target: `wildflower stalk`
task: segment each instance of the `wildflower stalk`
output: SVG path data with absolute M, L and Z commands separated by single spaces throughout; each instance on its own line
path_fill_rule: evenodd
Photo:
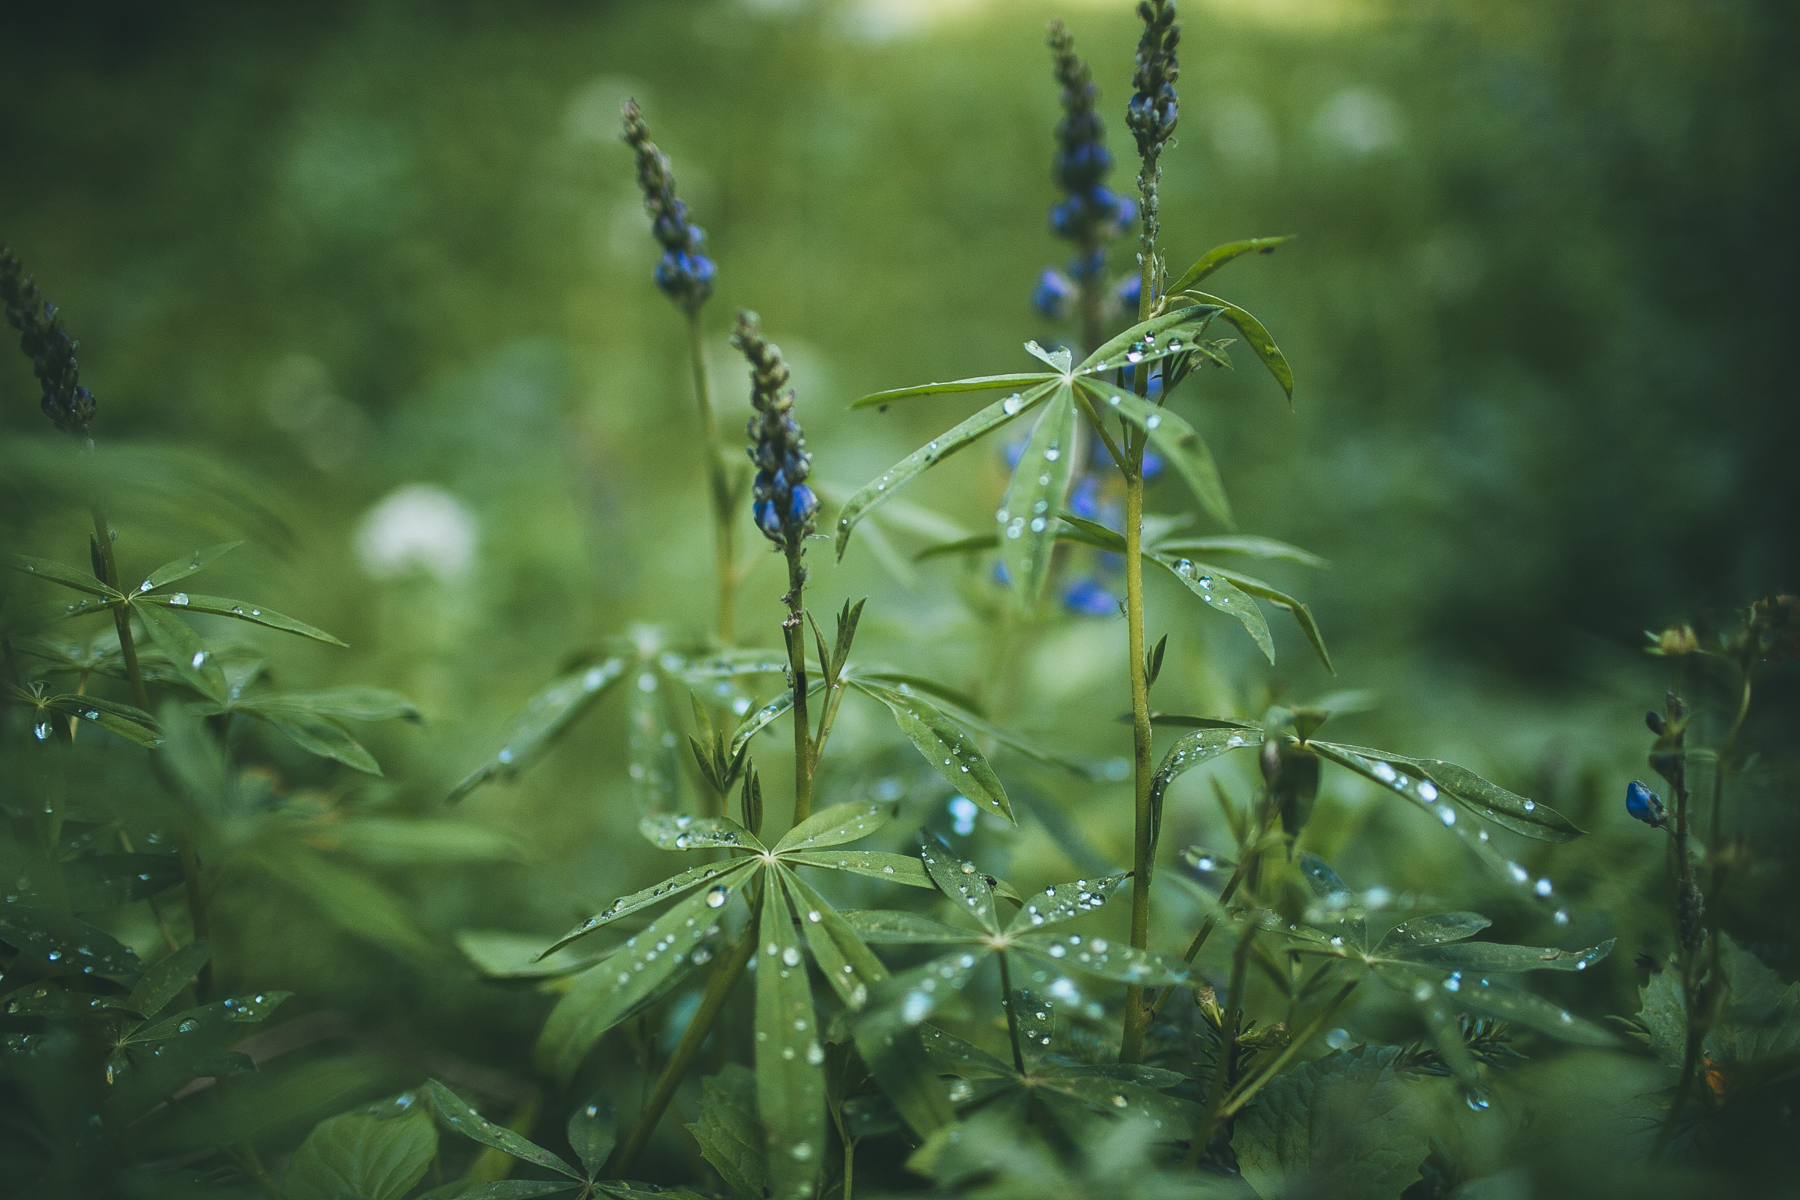
M 735 553 L 735 522 L 742 489 L 731 477 L 717 424 L 713 391 L 705 355 L 703 326 L 697 309 L 689 314 L 690 352 L 697 403 L 706 446 L 707 466 L 713 508 L 717 595 L 716 637 L 721 645 L 728 647 L 735 643 L 735 596 L 737 580 Z
M 1122 468 L 1126 491 L 1125 534 L 1126 608 L 1133 720 L 1134 796 L 1134 844 L 1131 946 L 1148 949 L 1154 836 L 1152 735 L 1145 656 L 1145 620 L 1142 566 L 1142 530 L 1144 506 L 1144 457 L 1147 435 L 1128 425 Z M 1139 320 L 1148 319 L 1156 292 L 1156 195 L 1160 154 L 1175 126 L 1177 103 L 1173 85 L 1179 74 L 1174 51 L 1180 36 L 1171 0 L 1141 0 L 1138 11 L 1145 25 L 1137 54 L 1133 96 L 1126 121 L 1136 140 L 1143 166 L 1138 177 L 1141 200 Z M 1120 1060 L 1127 1063 L 1139 1061 L 1151 1012 L 1145 1005 L 1142 985 L 1131 985 L 1126 996 Z M 1137 394 L 1148 395 L 1148 369 L 1133 372 Z
M 795 772 L 795 801 L 793 823 L 798 824 L 810 816 L 813 773 L 816 765 L 811 734 L 807 700 L 808 684 L 805 659 L 805 620 L 803 593 L 807 572 L 802 560 L 804 547 L 796 543 L 786 548 L 790 588 L 783 598 L 790 612 L 782 624 L 793 683 L 794 704 L 793 710 Z

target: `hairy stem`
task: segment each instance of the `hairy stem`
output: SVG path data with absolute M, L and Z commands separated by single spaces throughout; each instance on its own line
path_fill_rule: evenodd
M 1011 982 L 1009 965 L 1005 951 L 998 951 L 997 956 L 1003 993 L 1003 1007 L 1006 1015 L 1014 1067 L 1022 1075 L 1026 1072 L 1022 1052 L 1016 1012 L 1015 995 Z
M 717 581 L 717 638 L 722 646 L 734 644 L 736 569 L 734 548 L 736 495 L 721 441 L 715 414 L 714 397 L 705 355 L 704 336 L 698 308 L 689 313 L 690 353 L 697 404 L 704 437 L 709 482 L 713 500 Z
M 795 803 L 792 824 L 797 825 L 810 815 L 813 762 L 807 700 L 807 680 L 805 658 L 805 628 L 803 590 L 807 575 L 802 558 L 804 546 L 796 541 L 786 547 L 789 575 L 789 590 L 783 598 L 789 609 L 789 615 L 782 624 L 789 657 L 794 693 L 793 721 L 794 727 Z
M 749 924 L 740 940 L 727 957 L 716 964 L 700 1003 L 675 1050 L 666 1064 L 629 1135 L 608 1165 L 605 1177 L 612 1178 L 626 1174 L 648 1142 L 689 1066 L 705 1041 L 756 949 L 762 898 L 760 890 L 753 903 Z

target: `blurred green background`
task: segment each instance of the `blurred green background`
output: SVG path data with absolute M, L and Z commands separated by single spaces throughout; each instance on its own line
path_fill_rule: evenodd
M 252 481 L 288 531 L 278 536 L 230 511 L 151 521 L 115 511 L 127 574 L 245 523 L 256 538 L 213 590 L 255 595 L 349 640 L 349 652 L 255 637 L 291 686 L 376 682 L 412 696 L 430 724 L 368 731 L 387 780 L 348 779 L 271 743 L 286 788 L 318 788 L 327 803 L 426 812 L 495 745 L 507 718 L 572 655 L 643 623 L 691 641 L 711 624 L 710 536 L 680 315 L 651 286 L 656 252 L 616 124 L 620 100 L 639 99 L 720 268 L 708 319 L 727 430 L 748 415 L 747 386 L 723 338 L 735 307 L 754 307 L 793 363 L 817 481 L 855 488 L 968 411 L 961 401 L 849 414 L 857 395 L 923 380 L 1032 368 L 1019 343 L 1059 333 L 1028 307 L 1039 270 L 1067 256 L 1046 228 L 1056 101 L 1042 31 L 1064 16 L 1101 84 L 1120 191 L 1135 171 L 1121 117 L 1137 28 L 1128 3 L 901 0 L 541 3 L 9 4 L 0 20 L 0 228 L 83 342 L 83 377 L 101 400 L 96 436 L 199 449 Z M 1601 981 L 1558 992 L 1588 1013 L 1635 1011 L 1633 954 L 1666 951 L 1661 851 L 1618 805 L 1648 746 L 1640 717 L 1670 682 L 1669 664 L 1642 655 L 1643 633 L 1796 586 L 1800 517 L 1791 344 L 1800 256 L 1793 211 L 1800 157 L 1800 13 L 1781 0 L 1627 0 L 1395 3 L 1372 0 L 1187 0 L 1179 145 L 1167 156 L 1162 220 L 1175 269 L 1221 240 L 1294 232 L 1300 240 L 1214 281 L 1272 328 L 1299 378 L 1293 410 L 1254 363 L 1189 384 L 1183 406 L 1215 447 L 1243 529 L 1293 541 L 1333 560 L 1328 572 L 1273 566 L 1267 577 L 1312 602 L 1339 667 L 1332 681 L 1283 618 L 1272 672 L 1234 626 L 1153 590 L 1150 633 L 1172 635 L 1159 707 L 1256 714 L 1268 698 L 1372 687 L 1382 700 L 1341 738 L 1457 760 L 1562 809 L 1596 836 L 1534 855 L 1570 902 L 1575 928 L 1559 931 L 1481 882 L 1450 840 L 1334 775 L 1312 842 L 1347 874 L 1494 910 L 1500 936 L 1622 940 Z M 1127 753 L 1122 621 L 1058 616 L 1022 633 L 994 684 L 983 577 L 943 560 L 897 576 L 859 538 L 841 565 L 813 549 L 814 608 L 870 595 L 862 653 L 987 692 L 1011 725 L 1101 755 Z M 514 830 L 531 847 L 528 865 L 397 872 L 420 923 L 438 938 L 468 925 L 548 934 L 665 867 L 636 851 L 617 697 L 522 782 L 472 796 L 461 815 Z M 256 904 L 249 880 L 220 967 L 518 1069 L 546 1002 L 479 986 L 451 956 L 393 971 L 388 950 L 313 932 L 305 910 Z M 1118 861 L 1129 858 L 1129 787 L 1087 788 L 1007 776 L 1066 833 Z M 980 530 L 1005 484 L 998 442 L 968 452 L 912 487 L 907 498 Z M 0 437 L 45 437 L 26 362 L 0 369 Z M 776 645 L 781 573 L 771 562 L 745 585 L 744 640 Z M 80 562 L 83 516 L 71 511 L 14 531 L 35 552 Z M 1171 798 L 1172 844 L 1220 834 L 1198 774 Z M 1752 774 L 1744 832 L 1792 839 L 1793 821 Z M 1798 965 L 1766 911 L 1738 929 L 1790 977 Z M 869 716 L 849 715 L 834 752 L 900 745 Z M 1793 681 L 1775 680 L 1761 735 L 1789 736 Z M 1151 506 L 1186 512 L 1192 499 L 1164 482 Z M 1778 892 L 1788 867 L 1767 863 L 1759 884 Z

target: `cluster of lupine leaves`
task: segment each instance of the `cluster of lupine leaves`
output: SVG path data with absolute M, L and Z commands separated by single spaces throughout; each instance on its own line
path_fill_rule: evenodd
M 1050 216 L 1076 257 L 1039 279 L 1032 303 L 1071 329 L 992 375 L 878 391 L 856 409 L 950 395 L 976 411 L 828 509 L 811 488 L 800 398 L 753 314 L 739 313 L 733 340 L 750 365 L 749 463 L 721 429 L 703 342 L 716 267 L 636 104 L 623 117 L 662 258 L 653 280 L 688 321 L 717 563 L 716 623 L 632 631 L 543 687 L 431 818 L 384 818 L 277 789 L 258 726 L 338 769 L 380 775 L 357 726 L 420 715 L 405 697 L 373 687 L 287 690 L 254 649 L 198 615 L 342 646 L 333 635 L 254 600 L 186 590 L 234 544 L 208 545 L 136 574 L 108 514 L 134 459 L 105 448 L 71 337 L 11 252 L 0 254 L 2 297 L 60 440 L 14 458 L 91 515 L 91 528 L 60 530 L 61 557 L 14 556 L 4 618 L 7 766 L 0 998 L 9 1169 L 26 1194 L 225 1195 L 324 1198 L 736 1195 L 751 1200 L 919 1192 L 988 1196 L 1471 1196 L 1520 1194 L 1465 1141 L 1495 1112 L 1501 1073 L 1564 1045 L 1644 1049 L 1664 1067 L 1657 1086 L 1620 1100 L 1642 1113 L 1631 1151 L 1677 1172 L 1734 1153 L 1749 1130 L 1788 1125 L 1800 1047 L 1800 992 L 1707 919 L 1740 856 L 1723 832 L 1729 784 L 1756 760 L 1741 738 L 1759 670 L 1800 656 L 1800 600 L 1772 595 L 1702 635 L 1683 625 L 1652 639 L 1691 685 L 1722 674 L 1739 701 L 1716 746 L 1689 745 L 1690 713 L 1678 685 L 1649 716 L 1649 764 L 1670 798 L 1632 782 L 1626 811 L 1668 838 L 1670 956 L 1648 964 L 1641 1011 L 1599 1023 L 1532 987 L 1532 972 L 1582 972 L 1613 949 L 1486 940 L 1490 918 L 1340 873 L 1300 845 L 1329 772 L 1348 772 L 1419 814 L 1554 934 L 1572 922 L 1552 877 L 1525 868 L 1522 846 L 1583 836 L 1563 814 L 1451 762 L 1329 740 L 1320 731 L 1366 699 L 1352 690 L 1238 715 L 1168 713 L 1152 704 L 1169 639 L 1148 645 L 1144 564 L 1168 573 L 1192 605 L 1227 616 L 1273 662 L 1267 606 L 1291 616 L 1323 667 L 1332 669 L 1322 626 L 1306 603 L 1240 568 L 1245 559 L 1323 565 L 1313 552 L 1235 529 L 1220 470 L 1203 437 L 1208 372 L 1253 364 L 1291 401 L 1296 375 L 1262 321 L 1212 290 L 1215 272 L 1291 240 L 1267 235 L 1221 243 L 1171 279 L 1160 241 L 1159 173 L 1180 114 L 1179 26 L 1169 0 L 1147 0 L 1125 123 L 1141 160 L 1136 201 L 1112 193 L 1098 87 L 1059 24 L 1049 38 L 1063 109 L 1053 170 L 1066 195 Z M 514 838 L 456 819 L 453 805 L 549 755 L 577 717 L 622 692 L 640 832 L 673 872 L 552 938 L 464 930 L 457 948 L 486 980 L 554 996 L 537 1041 L 535 1091 L 503 1113 L 480 1084 L 425 1076 L 297 1130 L 270 1116 L 362 1090 L 328 1060 L 286 1061 L 276 1017 L 289 992 L 216 987 L 208 915 L 226 893 L 313 904 L 355 935 L 404 954 L 436 952 L 367 864 L 419 863 L 444 873 L 519 856 Z M 906 509 L 889 501 L 945 458 L 1005 429 L 1011 474 L 988 534 L 924 545 L 915 557 L 965 559 L 1002 590 L 1007 621 L 1124 617 L 1135 832 L 1129 859 L 1030 893 L 945 842 L 906 793 L 852 787 L 827 750 L 844 699 L 891 717 L 963 825 L 1020 821 L 1001 766 L 1027 762 L 1079 796 L 1119 772 L 1017 736 L 960 689 L 856 652 L 866 600 L 821 619 L 806 605 L 809 559 Z M 1255 763 L 1246 795 L 1215 785 L 1232 843 L 1181 847 L 1161 840 L 1164 795 L 1188 771 L 1237 752 Z M 753 532 L 787 560 L 780 630 L 736 629 L 737 538 Z M 596 1052 L 611 1039 L 640 1059 L 641 1088 L 625 1109 Z M 791 758 L 794 802 L 768 795 L 755 756 Z M 1166 514 L 1146 511 L 1145 482 L 1163 470 L 1181 482 Z M 1388 1015 L 1355 1037 L 1344 1014 L 1365 999 Z M 1128 902 L 1128 934 L 1092 916 Z M 1112 245 L 1137 227 L 1135 258 Z

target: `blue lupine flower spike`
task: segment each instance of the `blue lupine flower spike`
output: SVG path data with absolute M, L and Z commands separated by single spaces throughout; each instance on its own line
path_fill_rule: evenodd
M 689 220 L 687 207 L 675 196 L 675 185 L 668 158 L 650 140 L 648 130 L 636 101 L 627 100 L 622 107 L 623 139 L 634 151 L 639 182 L 652 223 L 652 233 L 665 250 L 654 275 L 658 288 L 689 312 L 697 310 L 712 295 L 715 266 L 700 250 L 705 232 Z
M 1633 780 L 1626 789 L 1626 807 L 1630 817 L 1655 827 L 1663 827 L 1667 818 L 1666 808 L 1658 795 L 1647 788 L 1642 782 Z
M 1135 138 L 1143 162 L 1138 179 L 1141 202 L 1140 244 L 1143 256 L 1153 255 L 1159 228 L 1158 214 L 1159 156 L 1176 128 L 1179 104 L 1175 86 L 1180 74 L 1176 51 L 1180 36 L 1173 0 L 1140 0 L 1137 11 L 1145 26 L 1135 58 L 1134 94 L 1128 106 L 1127 123 Z M 1151 262 L 1152 300 L 1161 288 L 1161 263 Z
M 757 414 L 748 422 L 749 454 L 757 469 L 753 484 L 753 517 L 758 527 L 778 548 L 797 552 L 814 529 L 814 518 L 819 502 L 805 482 L 812 464 L 801 428 L 792 417 L 796 394 L 788 385 L 789 373 L 778 348 L 763 338 L 755 313 L 739 312 L 732 341 L 750 362 L 752 385 L 752 402 Z
M 1072 269 L 1078 279 L 1096 246 L 1131 222 L 1137 210 L 1134 203 L 1102 186 L 1113 160 L 1103 141 L 1104 125 L 1096 107 L 1099 93 L 1087 64 L 1074 51 L 1074 40 L 1059 20 L 1050 23 L 1048 43 L 1054 54 L 1056 78 L 1065 115 L 1056 129 L 1057 145 L 1052 177 L 1068 197 L 1051 210 L 1051 226 L 1058 235 L 1077 243 L 1085 252 Z
M 20 348 L 31 361 L 42 390 L 41 407 L 46 416 L 63 432 L 85 438 L 98 406 L 90 390 L 80 385 L 76 354 L 79 344 L 60 326 L 54 305 L 42 300 L 32 279 L 24 275 L 22 264 L 5 244 L 0 244 L 0 298 L 7 322 L 20 333 Z

